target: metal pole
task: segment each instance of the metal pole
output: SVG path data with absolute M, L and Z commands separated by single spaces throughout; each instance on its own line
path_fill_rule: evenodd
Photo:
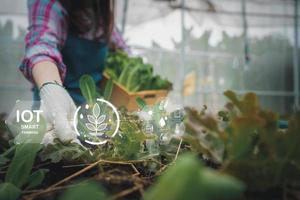
M 122 21 L 121 34 L 124 35 L 125 31 L 126 22 L 128 7 L 128 0 L 124 0 L 123 5 L 123 12 Z
M 182 32 L 181 41 L 181 49 L 180 53 L 181 57 L 181 66 L 179 72 L 180 73 L 179 76 L 180 77 L 179 82 L 180 85 L 179 86 L 180 94 L 182 103 L 184 103 L 184 97 L 183 92 L 184 86 L 183 86 L 185 74 L 185 62 L 186 40 L 185 31 L 186 33 L 185 26 L 185 0 L 181 0 L 181 34 Z
M 298 54 L 299 56 L 298 50 L 299 46 L 298 35 L 298 0 L 295 0 L 294 9 L 294 46 L 293 57 L 294 75 L 294 93 L 295 97 L 294 106 L 296 110 L 299 110 L 299 72 L 299 59 Z
M 248 24 L 246 16 L 246 0 L 242 0 L 242 13 L 243 27 L 243 31 L 244 47 L 244 62 L 245 60 L 244 66 L 247 71 L 248 68 L 250 58 L 249 55 L 249 51 L 248 34 Z

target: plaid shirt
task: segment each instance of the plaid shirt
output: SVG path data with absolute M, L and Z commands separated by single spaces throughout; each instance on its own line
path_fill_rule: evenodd
M 65 40 L 66 42 L 68 27 L 67 16 L 67 12 L 57 0 L 28 0 L 29 18 L 29 23 L 28 32 L 25 38 L 26 49 L 25 50 L 25 55 L 19 68 L 26 78 L 33 83 L 32 70 L 33 66 L 39 62 L 44 61 L 51 61 L 57 65 L 62 81 L 65 77 L 66 73 L 66 67 L 62 60 L 62 56 L 60 51 L 64 45 Z M 114 44 L 118 47 L 123 49 L 129 53 L 129 50 L 121 36 L 118 31 L 114 28 L 111 39 Z M 88 39 L 92 39 L 88 35 L 84 35 L 81 37 Z

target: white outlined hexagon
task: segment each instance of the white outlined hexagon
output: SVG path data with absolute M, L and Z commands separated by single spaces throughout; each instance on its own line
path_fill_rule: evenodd
M 5 121 L 5 123 L 9 130 L 9 132 L 14 139 L 15 144 L 26 143 L 41 143 L 45 133 L 47 129 L 47 125 L 45 119 L 43 115 L 43 111 L 39 109 L 32 106 L 41 103 L 37 101 L 21 100 L 16 100 L 16 103 L 10 112 Z M 23 117 L 27 116 L 26 119 L 21 118 L 24 113 Z M 27 117 L 31 115 L 31 120 L 30 118 Z

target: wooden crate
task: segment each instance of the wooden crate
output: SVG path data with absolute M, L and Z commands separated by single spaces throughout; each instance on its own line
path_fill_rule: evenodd
M 157 101 L 166 97 L 169 91 L 167 90 L 148 90 L 136 92 L 132 92 L 128 91 L 125 87 L 115 81 L 114 80 L 113 87 L 112 95 L 110 101 L 110 102 L 117 107 L 125 106 L 128 110 L 129 111 L 134 111 L 138 110 L 138 106 L 136 102 L 136 97 L 141 97 L 147 104 L 148 105 L 152 105 L 156 103 Z M 103 78 L 99 86 L 103 89 L 105 88 L 106 83 L 109 79 L 108 75 L 104 72 L 103 77 Z

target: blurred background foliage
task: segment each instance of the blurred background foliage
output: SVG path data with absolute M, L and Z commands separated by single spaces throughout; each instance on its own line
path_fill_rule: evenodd
M 294 98 L 293 89 L 293 4 L 293 0 L 285 1 L 247 1 L 248 38 L 249 62 L 245 66 L 245 59 L 243 27 L 241 11 L 241 1 L 224 0 L 222 1 L 210 0 L 211 4 L 215 6 L 213 10 L 208 1 L 186 1 L 186 6 L 192 10 L 186 9 L 186 27 L 185 31 L 186 41 L 185 67 L 184 72 L 180 70 L 182 64 L 180 54 L 181 43 L 180 32 L 180 9 L 176 9 L 178 0 L 171 3 L 161 1 L 137 0 L 129 0 L 125 23 L 126 27 L 122 27 L 125 1 L 116 1 L 116 25 L 124 32 L 124 36 L 133 53 L 143 56 L 146 62 L 153 64 L 155 73 L 171 80 L 175 86 L 182 83 L 178 81 L 179 73 L 183 73 L 183 77 L 193 73 L 196 78 L 195 91 L 190 95 L 185 97 L 184 102 L 186 106 L 193 106 L 199 109 L 205 104 L 213 111 L 219 110 L 226 100 L 222 96 L 223 91 L 229 89 L 233 90 L 238 94 L 243 94 L 248 91 L 252 91 L 258 94 L 261 104 L 266 108 L 271 109 L 282 114 L 290 113 L 293 109 Z M 0 55 L 0 112 L 9 112 L 17 99 L 27 100 L 31 99 L 30 85 L 18 70 L 18 66 L 24 52 L 24 40 L 27 24 L 27 17 L 26 0 L 17 0 L 15 7 L 9 0 L 0 0 L 1 4 L 0 13 L 0 42 L 1 46 Z M 165 37 L 169 42 L 170 49 L 163 41 Z M 162 29 L 157 28 L 159 23 L 163 24 Z M 152 41 L 150 45 L 146 42 Z

